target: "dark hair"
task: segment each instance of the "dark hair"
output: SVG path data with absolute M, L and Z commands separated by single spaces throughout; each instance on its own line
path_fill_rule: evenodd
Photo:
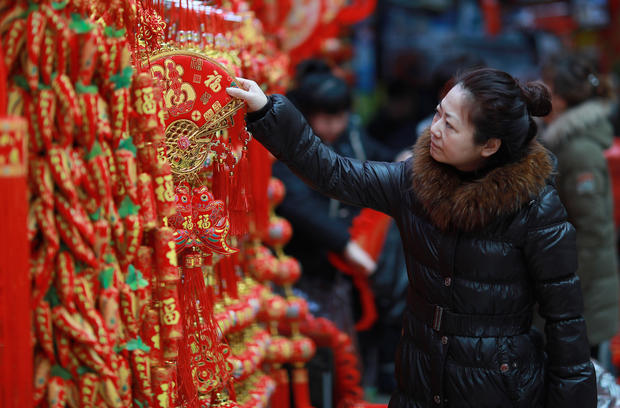
M 601 97 L 605 98 L 610 96 L 611 92 L 611 88 L 607 82 L 597 71 L 593 63 L 583 56 L 576 54 L 563 54 L 552 57 L 543 65 L 542 72 L 543 80 L 551 85 L 554 93 L 566 101 L 567 107 L 572 107 L 593 98 Z
M 287 93 L 287 96 L 296 107 L 307 117 L 317 113 L 322 113 L 335 114 L 350 110 L 352 106 L 352 93 L 348 84 L 342 79 L 334 75 L 327 64 L 321 60 L 312 59 L 303 61 L 297 66 L 295 78 L 296 86 Z
M 528 144 L 537 135 L 537 126 L 532 116 L 547 116 L 552 109 L 550 92 L 541 82 L 529 82 L 523 85 L 507 73 L 493 69 L 485 68 L 466 73 L 456 78 L 456 83 L 464 88 L 471 96 L 469 118 L 475 128 L 474 137 L 474 143 L 481 144 L 492 138 L 497 138 L 501 140 L 501 145 L 498 151 L 488 159 L 488 167 L 494 167 L 519 160 L 527 151 Z

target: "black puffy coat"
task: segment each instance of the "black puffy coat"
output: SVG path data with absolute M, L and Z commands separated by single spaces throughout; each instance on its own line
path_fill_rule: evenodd
M 429 134 L 422 136 L 416 143 L 413 160 L 398 163 L 362 162 L 341 157 L 324 146 L 286 98 L 275 95 L 263 110 L 248 116 L 248 128 L 272 153 L 318 190 L 349 204 L 370 207 L 393 216 L 401 232 L 410 282 L 403 332 L 396 362 L 397 389 L 390 402 L 390 407 L 533 407 L 584 408 L 597 407 L 594 369 L 590 361 L 579 279 L 575 276 L 576 264 L 575 230 L 566 220 L 566 212 L 551 181 L 552 161 L 546 150 L 534 141 L 527 155 L 518 162 L 493 169 L 482 175 L 464 175 L 447 166 L 434 161 L 429 154 Z M 530 327 L 534 302 L 540 303 L 539 312 L 546 321 L 546 348 Z

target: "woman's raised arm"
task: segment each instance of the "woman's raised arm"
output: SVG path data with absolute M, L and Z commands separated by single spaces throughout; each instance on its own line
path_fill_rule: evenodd
M 332 151 L 315 135 L 303 116 L 284 96 L 276 95 L 267 98 L 255 82 L 239 78 L 240 88 L 228 88 L 229 95 L 242 99 L 247 103 L 249 113 L 247 119 L 248 130 L 273 154 L 312 187 L 331 197 L 352 205 L 371 208 L 392 215 L 397 211 L 407 190 L 411 189 L 410 172 L 410 164 L 404 162 L 396 163 L 360 161 L 343 157 Z

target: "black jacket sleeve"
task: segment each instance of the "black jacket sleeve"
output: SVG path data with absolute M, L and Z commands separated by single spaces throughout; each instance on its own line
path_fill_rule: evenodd
M 536 299 L 539 304 L 539 314 L 545 319 L 546 351 L 548 356 L 547 375 L 547 396 L 546 407 L 583 408 L 595 408 L 597 404 L 597 389 L 594 369 L 591 362 L 585 321 L 582 316 L 583 302 L 579 279 L 575 274 L 577 266 L 575 229 L 566 219 L 566 212 L 560 201 L 555 187 L 547 186 L 531 210 L 524 252 L 535 287 Z
M 348 230 L 350 225 L 342 219 L 329 217 L 327 212 L 319 210 L 325 207 L 325 203 L 321 199 L 316 192 L 303 182 L 281 163 L 277 162 L 273 168 L 273 175 L 281 180 L 286 187 L 286 195 L 277 209 L 278 214 L 289 220 L 293 227 L 294 234 L 299 234 L 312 243 L 317 248 L 321 248 L 338 253 L 343 252 L 350 237 Z
M 351 205 L 371 208 L 392 215 L 398 211 L 404 191 L 411 185 L 404 162 L 394 163 L 362 161 L 342 157 L 324 145 L 314 133 L 301 114 L 283 95 L 272 95 L 267 110 L 261 118 L 262 112 L 247 118 L 249 131 L 275 156 L 284 163 L 296 174 L 315 189 L 331 197 Z

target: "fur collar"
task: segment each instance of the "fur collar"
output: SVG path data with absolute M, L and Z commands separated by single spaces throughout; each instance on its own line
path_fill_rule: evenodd
M 541 133 L 541 141 L 551 148 L 556 147 L 568 137 L 591 126 L 608 118 L 610 111 L 609 104 L 601 100 L 592 100 L 578 105 L 567 110 L 561 114 Z
M 484 228 L 501 217 L 517 211 L 541 191 L 553 169 L 552 161 L 546 149 L 536 141 L 531 142 L 528 154 L 519 161 L 493 169 L 478 179 L 463 180 L 453 167 L 435 161 L 430 154 L 430 133 L 428 129 L 419 139 L 414 147 L 413 186 L 416 195 L 434 225 L 442 231 L 455 230 L 470 232 Z

